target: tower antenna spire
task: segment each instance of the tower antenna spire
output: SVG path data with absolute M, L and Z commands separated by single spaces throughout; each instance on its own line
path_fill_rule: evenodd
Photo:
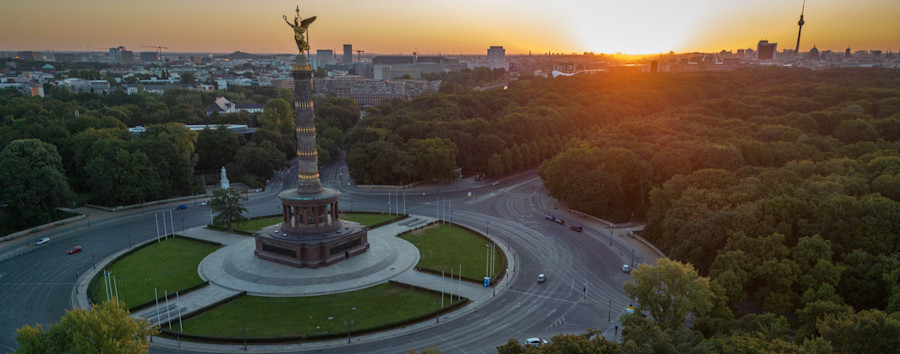
M 804 19 L 805 5 L 805 0 L 804 0 L 802 6 L 800 19 L 798 23 L 799 27 L 798 34 L 798 36 L 795 48 L 795 54 L 799 54 L 799 47 L 800 39 L 802 31 L 802 27 L 805 23 Z

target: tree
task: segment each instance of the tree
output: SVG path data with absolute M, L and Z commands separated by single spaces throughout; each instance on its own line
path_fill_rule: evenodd
M 214 224 L 225 224 L 227 228 L 228 232 L 232 232 L 232 223 L 241 223 L 248 219 L 242 215 L 247 211 L 243 206 L 244 198 L 239 191 L 233 188 L 227 189 L 218 189 L 213 192 L 213 196 L 210 201 L 209 205 L 212 210 L 218 214 L 214 219 Z
M 245 142 L 243 138 L 240 134 L 233 132 L 224 126 L 220 125 L 214 129 L 205 129 L 199 132 L 195 143 L 198 160 L 196 168 L 200 170 L 212 170 L 219 169 L 233 160 L 237 152 Z
M 53 212 L 59 207 L 69 206 L 74 198 L 65 178 L 60 157 L 55 146 L 36 139 L 21 139 L 13 141 L 0 152 L 0 195 L 8 204 L 7 211 L 10 215 L 9 219 L 14 227 L 21 228 L 37 225 L 51 221 Z
M 599 331 L 588 329 L 585 333 L 579 334 L 560 334 L 553 336 L 548 343 L 535 347 L 519 343 L 515 338 L 511 338 L 505 343 L 496 348 L 500 354 L 548 353 L 621 353 L 622 351 L 618 344 L 603 337 Z
M 180 82 L 181 84 L 190 85 L 195 83 L 196 82 L 196 78 L 193 73 L 182 73 L 180 77 Z
M 688 313 L 692 312 L 702 315 L 711 310 L 713 297 L 708 278 L 699 276 L 696 270 L 690 265 L 666 258 L 657 259 L 657 266 L 641 265 L 632 272 L 632 280 L 623 284 L 623 289 L 628 296 L 637 301 L 636 310 L 639 312 L 648 311 L 653 319 L 657 322 L 662 330 L 669 331 L 674 331 L 683 327 Z
M 282 134 L 290 134 L 294 133 L 295 126 L 293 109 L 289 103 L 282 99 L 271 99 L 265 106 L 263 112 L 258 118 L 259 123 L 261 128 L 267 130 L 276 131 Z
M 900 345 L 900 312 L 887 314 L 879 310 L 864 310 L 848 316 L 838 316 L 834 314 L 827 314 L 817 322 L 817 328 L 823 338 L 831 342 L 836 352 L 875 353 L 896 353 Z
M 138 150 L 146 154 L 154 168 L 159 175 L 161 183 L 160 189 L 163 196 L 173 195 L 177 196 L 188 195 L 195 191 L 195 185 L 192 177 L 197 160 L 194 143 L 197 133 L 190 130 L 182 123 L 168 123 L 170 124 L 151 126 L 135 139 Z
M 147 353 L 149 349 L 149 336 L 158 334 L 159 328 L 151 326 L 147 319 L 137 319 L 130 316 L 124 304 L 107 301 L 90 309 L 78 309 L 68 310 L 58 324 L 52 324 L 49 330 L 44 330 L 40 324 L 35 327 L 25 325 L 16 331 L 16 340 L 21 344 L 15 353 Z
M 626 353 L 676 353 L 689 352 L 692 347 L 701 340 L 699 334 L 684 327 L 671 330 L 662 328 L 660 323 L 637 314 L 625 314 L 619 318 L 623 326 L 622 334 L 623 348 Z
M 131 153 L 124 149 L 118 148 L 106 156 L 102 155 L 89 160 L 85 170 L 90 177 L 89 182 L 92 193 L 92 200 L 98 203 L 109 206 L 116 206 L 137 203 L 144 199 L 157 197 L 160 183 L 159 178 L 155 171 L 151 166 L 149 159 L 144 153 L 139 151 Z
M 423 180 L 432 179 L 452 179 L 454 176 L 454 168 L 456 164 L 456 159 L 458 151 L 456 144 L 449 139 L 438 138 L 420 139 L 410 141 L 410 145 L 408 150 L 416 159 L 415 164 L 418 178 Z
M 799 339 L 804 338 L 811 338 L 820 335 L 817 329 L 817 322 L 822 319 L 827 315 L 831 315 L 842 318 L 853 314 L 853 310 L 850 306 L 829 301 L 818 300 L 813 302 L 807 302 L 804 308 L 797 310 L 798 320 L 800 325 L 795 336 Z
M 236 166 L 239 174 L 254 185 L 259 184 L 251 180 L 258 180 L 263 181 L 272 177 L 275 171 L 288 166 L 288 162 L 272 141 L 264 141 L 258 145 L 252 142 L 245 145 L 239 149 L 234 157 L 234 166 Z
M 510 338 L 507 342 L 501 345 L 496 348 L 499 354 L 524 354 L 526 350 L 525 346 L 520 343 L 514 338 Z

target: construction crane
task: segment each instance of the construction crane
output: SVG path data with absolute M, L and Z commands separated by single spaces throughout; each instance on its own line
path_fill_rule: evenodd
M 361 53 L 364 53 L 364 50 L 356 50 L 357 54 L 357 61 L 361 61 Z

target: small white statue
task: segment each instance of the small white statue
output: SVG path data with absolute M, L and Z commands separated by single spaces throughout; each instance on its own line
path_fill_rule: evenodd
M 221 174 L 220 185 L 222 189 L 229 189 L 230 187 L 229 181 L 226 176 L 226 170 L 224 166 L 223 166 L 221 170 Z

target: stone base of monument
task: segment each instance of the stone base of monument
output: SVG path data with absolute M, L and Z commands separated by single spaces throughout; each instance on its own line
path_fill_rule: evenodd
M 256 241 L 255 256 L 261 259 L 300 268 L 317 268 L 333 264 L 366 252 L 369 247 L 367 236 L 368 228 L 358 223 L 340 220 L 338 204 L 340 192 L 315 184 L 312 192 L 302 192 L 298 189 L 285 190 L 279 194 L 282 204 L 282 223 L 265 228 L 254 234 Z
M 325 233 L 312 235 L 284 232 L 280 224 L 263 229 L 254 235 L 256 242 L 255 256 L 261 259 L 299 268 L 317 268 L 333 264 L 363 253 L 369 249 L 367 234 L 368 228 L 358 223 L 346 221 L 340 221 L 342 225 L 339 229 Z

